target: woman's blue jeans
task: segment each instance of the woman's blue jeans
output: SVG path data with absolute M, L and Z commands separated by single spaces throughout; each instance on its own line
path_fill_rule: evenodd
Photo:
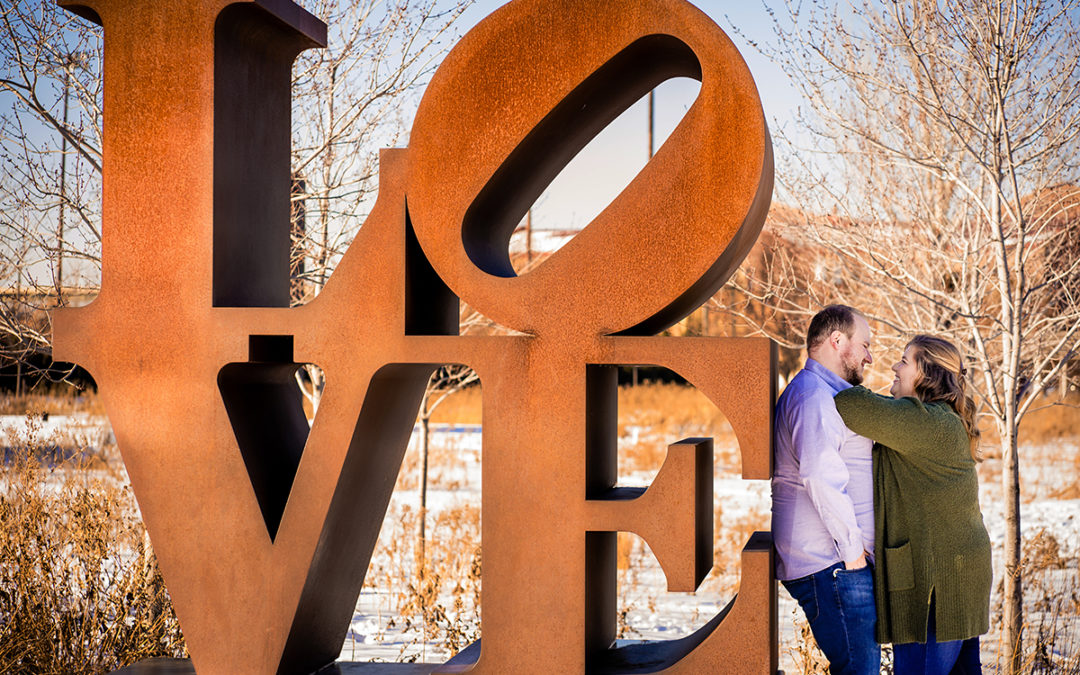
M 876 675 L 880 672 L 881 650 L 875 639 L 876 615 L 873 585 L 873 573 L 870 565 L 854 570 L 845 570 L 842 562 L 814 574 L 790 581 L 782 581 L 784 586 L 801 607 L 809 623 L 816 642 L 830 663 L 830 672 L 834 675 Z
M 915 643 L 895 644 L 893 648 L 894 660 L 894 675 L 976 675 L 981 672 L 979 638 L 975 637 L 968 639 L 943 642 L 937 642 L 934 603 L 931 601 L 927 629 L 927 643 Z

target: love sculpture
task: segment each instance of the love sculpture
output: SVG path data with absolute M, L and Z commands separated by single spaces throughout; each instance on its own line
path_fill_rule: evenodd
M 289 308 L 290 66 L 297 52 L 326 44 L 326 26 L 288 0 L 72 0 L 61 4 L 105 27 L 102 286 L 100 296 L 88 306 L 55 313 L 55 357 L 81 363 L 95 376 L 198 673 L 308 673 L 336 660 L 342 645 L 429 375 L 442 363 L 474 367 L 483 385 L 483 642 L 444 666 L 400 666 L 412 672 L 537 673 L 762 673 L 776 670 L 776 600 L 769 539 L 759 532 L 743 550 L 740 592 L 726 610 L 684 640 L 616 648 L 616 531 L 640 534 L 660 561 L 670 590 L 694 590 L 713 566 L 712 440 L 692 439 L 672 444 L 662 469 L 646 491 L 616 485 L 616 366 L 655 364 L 680 373 L 721 408 L 739 438 L 743 478 L 768 479 L 776 349 L 770 340 L 654 337 L 707 300 L 740 263 L 760 231 L 771 197 L 773 169 L 769 136 L 751 74 L 729 38 L 702 13 L 682 0 L 515 0 L 480 23 L 450 52 L 425 92 L 406 148 L 382 151 L 377 203 L 319 297 L 305 306 Z M 666 143 L 626 189 L 581 233 L 531 272 L 515 276 L 507 254 L 511 231 L 545 186 L 598 131 L 658 83 L 677 75 L 701 80 L 699 96 Z M 310 433 L 292 374 L 305 361 L 323 367 L 328 382 Z M 458 336 L 458 298 L 517 336 Z

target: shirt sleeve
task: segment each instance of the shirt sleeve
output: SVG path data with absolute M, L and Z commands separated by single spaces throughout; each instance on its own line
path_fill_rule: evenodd
M 829 392 L 812 390 L 791 412 L 792 445 L 798 457 L 799 474 L 811 502 L 834 541 L 840 558 L 845 561 L 857 558 L 864 551 L 862 534 L 857 522 L 853 502 L 847 491 L 850 473 L 840 454 L 846 429 Z

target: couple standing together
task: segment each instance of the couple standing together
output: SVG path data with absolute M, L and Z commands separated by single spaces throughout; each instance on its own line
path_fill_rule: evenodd
M 955 673 L 963 675 L 980 672 L 978 636 L 988 631 L 991 578 L 991 546 L 978 504 L 977 431 L 974 402 L 965 392 L 965 369 L 959 351 L 946 340 L 921 334 L 910 341 L 897 364 L 889 398 L 861 388 L 864 367 L 872 363 L 870 326 L 863 315 L 849 306 L 831 305 L 814 316 L 807 331 L 807 364 L 791 381 L 776 405 L 772 529 L 777 555 L 777 576 L 800 605 L 833 674 L 878 674 L 881 663 L 880 644 L 893 643 L 894 673 Z

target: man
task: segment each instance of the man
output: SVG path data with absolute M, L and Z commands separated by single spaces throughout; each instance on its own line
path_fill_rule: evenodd
M 775 425 L 775 465 L 772 483 L 772 531 L 777 552 L 777 576 L 803 609 L 817 643 L 829 661 L 832 674 L 875 675 L 880 671 L 880 648 L 874 638 L 876 620 L 872 576 L 874 530 L 871 441 L 848 431 L 837 412 L 832 398 L 837 392 L 862 382 L 864 367 L 871 363 L 869 323 L 860 312 L 844 305 L 829 305 L 812 318 L 806 339 L 808 356 L 805 367 L 791 381 L 777 403 Z

